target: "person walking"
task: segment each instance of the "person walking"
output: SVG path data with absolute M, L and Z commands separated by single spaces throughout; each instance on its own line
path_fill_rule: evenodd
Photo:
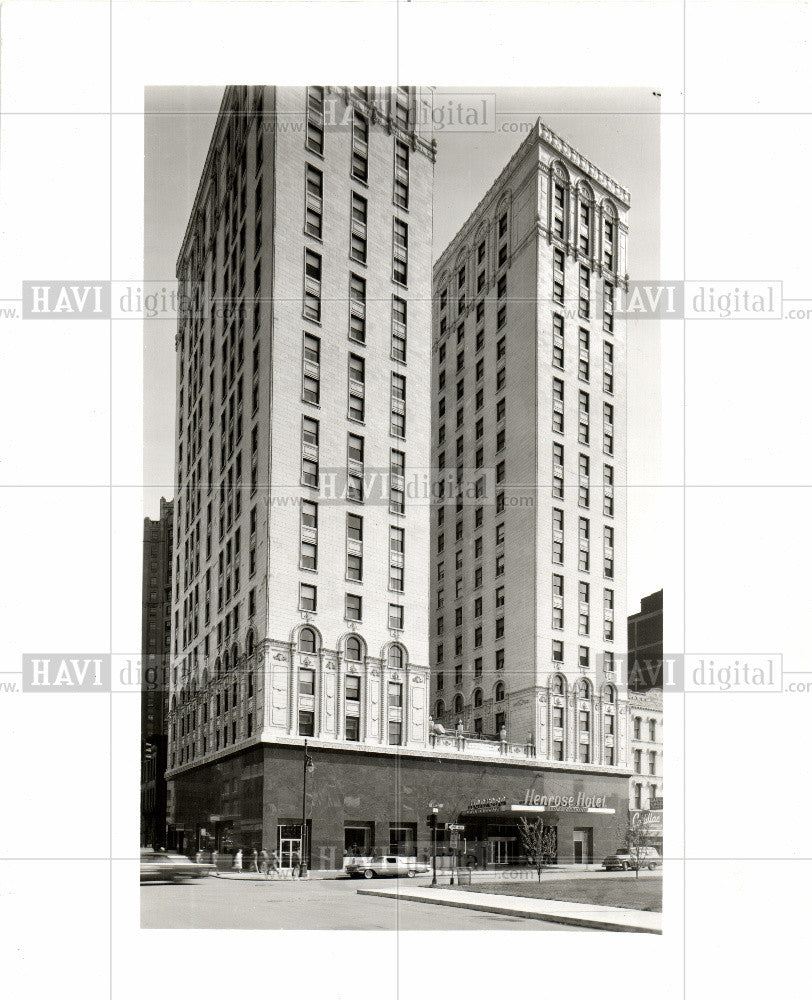
M 259 855 L 257 849 L 255 848 L 252 853 L 252 870 L 257 873 L 259 873 L 259 866 L 258 861 Z
M 292 855 L 291 862 L 292 867 L 291 870 L 291 878 L 298 878 L 300 874 L 300 867 L 301 861 L 299 852 L 295 851 Z
M 260 872 L 267 878 L 269 874 L 269 857 L 267 851 L 263 848 L 261 851 L 259 856 L 260 860 Z
M 272 870 L 275 877 L 278 878 L 281 872 L 279 858 L 277 853 L 274 849 L 271 854 L 269 870 L 269 877 Z
M 242 870 L 243 866 L 243 854 L 242 849 L 238 849 L 234 857 L 233 869 L 238 870 Z
M 214 849 L 211 854 L 211 863 L 214 869 L 214 874 L 217 875 L 218 873 L 218 850 Z

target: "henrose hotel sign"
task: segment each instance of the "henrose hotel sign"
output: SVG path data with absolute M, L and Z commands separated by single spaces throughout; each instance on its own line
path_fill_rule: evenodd
M 470 803 L 469 812 L 476 813 L 499 812 L 562 812 L 615 813 L 614 808 L 607 806 L 607 795 L 590 795 L 580 792 L 576 795 L 542 795 L 531 788 L 526 790 L 523 801 L 518 803 L 508 803 L 506 796 L 499 796 L 475 799 Z

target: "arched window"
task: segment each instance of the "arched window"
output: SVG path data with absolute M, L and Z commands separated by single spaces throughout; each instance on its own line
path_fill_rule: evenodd
M 247 636 L 246 643 L 246 651 L 249 656 L 253 655 L 254 651 L 254 634 L 253 629 L 249 629 Z
M 464 704 L 462 696 L 459 694 L 455 696 L 454 703 L 454 713 L 458 715 L 462 714 L 463 710 Z
M 614 687 L 611 685 L 607 685 L 605 692 L 605 701 L 610 704 L 614 704 L 616 696 Z
M 313 629 L 305 627 L 300 630 L 298 638 L 298 651 L 305 653 L 315 653 L 317 648 L 316 635 Z
M 477 708 L 481 707 L 483 702 L 483 695 L 481 689 L 476 689 L 474 693 L 474 707 Z
M 357 662 L 362 660 L 362 645 L 360 639 L 354 636 L 351 636 L 347 638 L 345 645 L 345 659 L 352 661 Z
M 397 644 L 392 644 L 389 649 L 388 659 L 389 667 L 392 668 L 403 668 L 405 659 L 403 648 Z
M 445 705 L 443 700 L 438 700 L 436 704 L 435 711 L 435 717 L 438 718 L 445 714 Z
M 589 698 L 590 694 L 590 686 L 588 681 L 582 680 L 578 686 L 578 697 L 585 699 Z
M 495 701 L 500 702 L 504 700 L 505 696 L 505 689 L 503 683 L 499 682 L 496 687 L 495 692 Z
M 553 680 L 552 691 L 554 695 L 564 695 L 564 684 L 562 676 L 556 675 Z
M 223 657 L 223 672 L 228 673 L 230 667 L 229 654 L 227 650 Z
M 232 667 L 236 668 L 239 655 L 238 645 L 235 643 L 232 647 Z

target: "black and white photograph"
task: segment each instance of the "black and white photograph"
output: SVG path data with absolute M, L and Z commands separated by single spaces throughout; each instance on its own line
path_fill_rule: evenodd
M 0 963 L 4 996 L 111 1000 L 288 995 L 315 1000 L 417 1000 L 427 995 L 682 1000 L 805 996 L 812 806 L 808 765 L 810 485 L 810 207 L 798 193 L 812 155 L 810 5 L 786 0 L 15 0 L 0 5 L 0 510 L 4 531 L 0 602 L 0 729 L 4 806 L 0 837 Z
M 143 656 L 154 660 L 156 684 L 144 684 L 143 880 L 169 882 L 142 890 L 142 925 L 308 929 L 504 927 L 541 930 L 565 926 L 661 933 L 663 827 L 662 587 L 657 589 L 659 536 L 653 491 L 637 488 L 659 470 L 658 323 L 625 317 L 630 272 L 658 277 L 659 99 L 654 92 L 467 91 L 414 86 L 232 86 L 218 92 L 163 88 L 145 94 L 146 281 L 177 268 L 179 314 L 145 323 L 145 482 L 175 482 L 171 496 L 148 494 L 154 516 L 144 520 Z M 553 117 L 583 138 L 579 149 L 534 110 L 564 105 Z M 186 873 L 206 878 L 194 895 L 170 884 Z M 629 580 L 652 590 L 629 604 Z

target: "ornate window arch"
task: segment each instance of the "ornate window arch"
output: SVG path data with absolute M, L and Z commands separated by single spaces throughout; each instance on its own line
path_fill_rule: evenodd
M 499 681 L 496 685 L 494 691 L 494 700 L 497 702 L 501 702 L 505 700 L 505 687 L 503 682 Z
M 348 635 L 344 642 L 344 655 L 346 660 L 357 662 L 362 662 L 365 655 L 365 645 L 362 639 L 358 635 Z
M 550 680 L 550 687 L 553 695 L 566 695 L 566 682 L 564 677 L 560 674 L 554 674 Z
M 615 687 L 611 684 L 607 684 L 604 689 L 604 701 L 608 704 L 615 704 L 616 700 L 616 691 Z
M 454 699 L 454 715 L 461 715 L 464 710 L 464 703 L 463 698 L 461 694 L 457 694 Z
M 436 704 L 435 709 L 435 718 L 439 718 L 445 714 L 445 704 L 443 700 L 439 699 Z
M 393 669 L 402 669 L 407 665 L 408 659 L 405 647 L 399 643 L 391 643 L 388 648 L 387 659 L 388 666 Z
M 214 679 L 219 679 L 222 672 L 222 665 L 220 657 L 218 656 L 215 661 L 214 674 Z
M 246 652 L 248 656 L 252 656 L 255 650 L 255 641 L 254 632 L 253 628 L 249 628 L 246 637 Z
M 299 652 L 304 653 L 318 653 L 320 646 L 320 642 L 316 629 L 309 625 L 305 625 L 300 628 L 297 636 L 296 647 Z
M 591 694 L 591 686 L 589 681 L 584 678 L 578 682 L 576 690 L 576 697 L 583 699 L 588 699 Z
M 483 693 L 481 688 L 477 688 L 474 692 L 473 696 L 473 700 L 474 708 L 478 708 L 482 707 L 483 701 Z

